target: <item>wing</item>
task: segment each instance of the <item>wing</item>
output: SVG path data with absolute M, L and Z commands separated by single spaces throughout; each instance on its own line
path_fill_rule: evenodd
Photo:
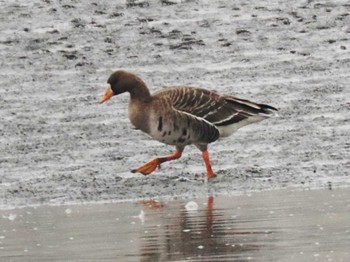
M 151 113 L 151 118 L 154 124 L 151 127 L 150 135 L 155 139 L 161 142 L 168 144 L 180 146 L 185 146 L 189 144 L 207 144 L 216 141 L 220 135 L 218 128 L 213 124 L 206 120 L 184 111 L 178 110 L 168 103 L 169 99 L 159 99 L 152 102 L 155 104 Z
M 173 107 L 179 110 L 204 119 L 217 126 L 225 126 L 234 124 L 252 118 L 257 120 L 261 120 L 272 115 L 272 110 L 278 110 L 270 106 L 261 104 L 260 104 L 230 96 L 224 96 L 212 91 L 204 89 L 182 86 L 178 87 L 173 87 L 162 90 L 154 94 L 155 96 L 166 97 L 171 100 Z
M 182 127 L 180 131 L 181 133 L 179 140 L 189 138 L 192 140 L 191 143 L 200 144 L 205 144 L 213 142 L 218 139 L 220 135 L 219 131 L 215 125 L 204 119 L 196 116 L 187 112 L 174 109 L 175 116 L 173 119 L 174 130 L 176 130 L 176 124 L 180 130 L 180 127 Z

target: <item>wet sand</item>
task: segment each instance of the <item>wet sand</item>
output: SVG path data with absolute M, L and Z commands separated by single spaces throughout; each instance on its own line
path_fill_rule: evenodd
M 302 191 L 278 190 L 231 197 L 223 196 L 211 196 L 194 199 L 182 199 L 171 201 L 159 199 L 126 203 L 73 205 L 61 206 L 44 206 L 0 211 L 0 261 L 165 261 L 306 261 L 350 261 L 350 190 L 342 190 L 320 190 Z
M 350 136 L 349 111 L 350 104 L 349 71 L 350 8 L 348 1 L 299 1 L 290 2 L 270 1 L 155 1 L 47 1 L 36 1 L 26 2 L 3 1 L 0 13 L 0 53 L 1 57 L 0 98 L 0 206 L 5 207 L 41 204 L 57 204 L 135 199 L 162 196 L 174 197 L 179 195 L 196 196 L 206 195 L 208 191 L 218 194 L 228 194 L 287 187 L 307 188 L 349 186 Z M 220 92 L 279 107 L 279 118 L 272 119 L 241 129 L 231 137 L 212 144 L 210 150 L 214 171 L 219 175 L 208 187 L 201 181 L 206 169 L 197 148 L 187 147 L 181 160 L 165 164 L 149 178 L 129 171 L 156 156 L 170 154 L 174 149 L 151 140 L 140 132 L 132 130 L 127 115 L 128 94 L 122 95 L 103 105 L 96 104 L 104 90 L 106 81 L 112 71 L 121 68 L 133 71 L 142 77 L 152 90 L 168 85 L 183 84 L 214 89 Z M 186 178 L 192 182 L 182 182 Z

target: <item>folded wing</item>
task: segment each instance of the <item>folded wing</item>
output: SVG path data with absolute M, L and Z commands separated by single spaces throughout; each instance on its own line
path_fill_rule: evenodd
M 155 95 L 169 99 L 175 109 L 179 110 L 203 119 L 215 125 L 218 129 L 221 136 L 226 136 L 230 135 L 238 129 L 246 125 L 257 122 L 272 116 L 277 109 L 268 105 L 258 104 L 247 100 L 241 99 L 231 96 L 224 96 L 212 91 L 198 88 L 181 86 L 179 87 L 174 87 L 159 91 Z

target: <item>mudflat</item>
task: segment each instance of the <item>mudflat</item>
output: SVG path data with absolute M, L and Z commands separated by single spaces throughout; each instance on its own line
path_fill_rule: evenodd
M 0 120 L 0 205 L 5 208 L 41 204 L 59 204 L 114 201 L 160 197 L 223 195 L 282 188 L 344 187 L 350 185 L 350 116 L 350 72 L 350 4 L 346 1 L 189 1 L 42 1 L 2 1 L 0 13 Z M 97 105 L 110 73 L 118 69 L 130 70 L 145 80 L 152 91 L 168 85 L 188 85 L 201 87 L 271 105 L 279 109 L 279 116 L 242 129 L 229 138 L 218 141 L 210 146 L 211 158 L 218 177 L 205 185 L 202 180 L 205 170 L 199 150 L 189 147 L 179 161 L 165 164 L 150 176 L 132 174 L 130 170 L 158 155 L 167 155 L 174 149 L 153 141 L 139 131 L 132 130 L 127 115 L 128 94 L 122 95 L 102 105 Z

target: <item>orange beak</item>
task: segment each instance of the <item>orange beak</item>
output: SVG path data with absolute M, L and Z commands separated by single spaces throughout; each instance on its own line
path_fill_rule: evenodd
M 108 86 L 105 91 L 103 96 L 100 100 L 99 103 L 101 104 L 108 100 L 113 96 L 114 96 L 114 93 L 110 86 Z

